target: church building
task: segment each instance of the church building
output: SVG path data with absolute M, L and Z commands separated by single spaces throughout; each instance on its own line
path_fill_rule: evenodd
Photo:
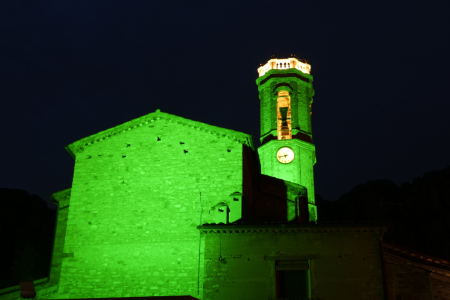
M 173 115 L 159 110 L 72 143 L 65 148 L 75 161 L 72 188 L 52 194 L 53 202 L 58 205 L 58 216 L 50 276 L 46 284 L 36 285 L 37 299 L 60 299 L 185 296 L 206 300 L 317 299 L 341 300 L 386 299 L 385 274 L 381 239 L 386 227 L 377 223 L 317 223 L 317 211 L 315 203 L 313 167 L 316 161 L 311 124 L 314 91 L 310 65 L 305 61 L 292 56 L 284 59 L 273 58 L 259 68 L 256 83 L 259 92 L 261 124 L 260 147 L 255 149 L 250 135 Z

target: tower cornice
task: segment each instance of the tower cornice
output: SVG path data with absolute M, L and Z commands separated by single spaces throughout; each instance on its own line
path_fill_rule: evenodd
M 279 147 L 284 146 L 297 145 L 305 149 L 312 150 L 310 151 L 315 151 L 315 145 L 299 139 L 288 139 L 286 140 L 272 140 L 260 146 L 258 149 L 264 149 L 270 147 Z
M 265 73 L 265 75 L 257 78 L 256 81 L 257 86 L 259 87 L 263 85 L 267 82 L 273 79 L 277 79 L 281 81 L 288 78 L 295 78 L 300 80 L 301 82 L 309 87 L 312 87 L 313 77 L 312 75 L 304 73 L 296 69 L 287 69 L 285 70 L 273 69 Z

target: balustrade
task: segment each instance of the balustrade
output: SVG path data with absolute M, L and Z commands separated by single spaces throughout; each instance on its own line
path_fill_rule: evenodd
M 293 57 L 292 58 L 284 59 L 273 59 L 269 60 L 266 64 L 257 69 L 260 77 L 262 76 L 270 70 L 273 69 L 278 69 L 282 70 L 294 68 L 304 73 L 309 74 L 311 69 L 311 65 L 308 64 L 300 61 L 297 58 Z

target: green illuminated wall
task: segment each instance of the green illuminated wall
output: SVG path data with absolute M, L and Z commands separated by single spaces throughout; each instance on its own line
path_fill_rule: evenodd
M 214 222 L 215 214 L 213 207 L 219 203 L 228 204 L 242 192 L 242 153 L 244 145 L 252 147 L 250 136 L 237 132 L 208 125 L 157 111 L 148 115 L 76 142 L 67 147 L 76 160 L 68 214 L 58 292 L 52 298 L 120 297 L 163 295 L 190 295 L 200 298 L 202 285 L 198 282 L 199 262 L 199 233 L 196 227 L 201 223 Z
M 54 193 L 51 197 L 53 203 L 57 205 L 57 220 L 55 232 L 55 238 L 53 248 L 51 267 L 50 279 L 48 284 L 51 286 L 58 284 L 61 276 L 61 270 L 62 262 L 64 258 L 64 248 L 65 236 L 67 227 L 68 219 L 68 214 L 70 203 L 71 188 Z
M 219 300 L 223 299 L 246 300 L 276 299 L 276 278 L 275 263 L 280 261 L 301 262 L 309 262 L 309 299 L 350 300 L 373 299 L 384 300 L 382 268 L 382 260 L 380 248 L 381 228 L 375 224 L 355 224 L 321 225 L 291 225 L 260 224 L 256 225 L 224 226 L 201 226 L 203 249 L 202 253 L 205 263 L 201 274 L 204 281 L 204 300 Z
M 267 175 L 296 183 L 306 187 L 308 195 L 310 221 L 317 221 L 317 213 L 315 204 L 313 167 L 316 161 L 315 152 L 315 147 L 312 141 L 311 116 L 311 105 L 314 92 L 312 85 L 313 80 L 312 76 L 295 69 L 287 69 L 283 70 L 273 69 L 268 72 L 263 76 L 256 80 L 259 92 L 260 104 L 261 130 L 261 140 L 262 146 L 258 148 L 261 166 L 261 173 Z M 281 90 L 289 91 L 291 103 L 292 140 L 277 140 L 277 93 Z M 276 157 L 277 151 L 284 146 L 290 147 L 295 152 L 295 158 L 290 164 L 283 164 L 278 161 Z

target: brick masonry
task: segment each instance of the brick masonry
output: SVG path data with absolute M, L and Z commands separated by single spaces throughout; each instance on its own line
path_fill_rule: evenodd
M 186 120 L 181 124 L 175 121 L 181 118 L 157 112 L 165 118 L 153 118 L 145 124 L 98 141 L 81 147 L 79 141 L 68 147 L 76 157 L 74 176 L 69 206 L 66 210 L 68 219 L 60 266 L 56 258 L 51 272 L 57 276 L 60 268 L 59 289 L 51 298 L 122 297 L 136 296 L 183 295 L 197 296 L 202 291 L 198 289 L 199 254 L 199 233 L 196 228 L 201 222 L 214 222 L 212 207 L 220 202 L 229 203 L 231 193 L 242 193 L 242 155 L 243 144 L 231 130 L 221 130 L 210 125 L 196 126 L 196 122 Z M 57 252 L 63 233 L 58 232 L 55 247 Z M 65 215 L 60 214 L 60 223 L 64 223 Z

